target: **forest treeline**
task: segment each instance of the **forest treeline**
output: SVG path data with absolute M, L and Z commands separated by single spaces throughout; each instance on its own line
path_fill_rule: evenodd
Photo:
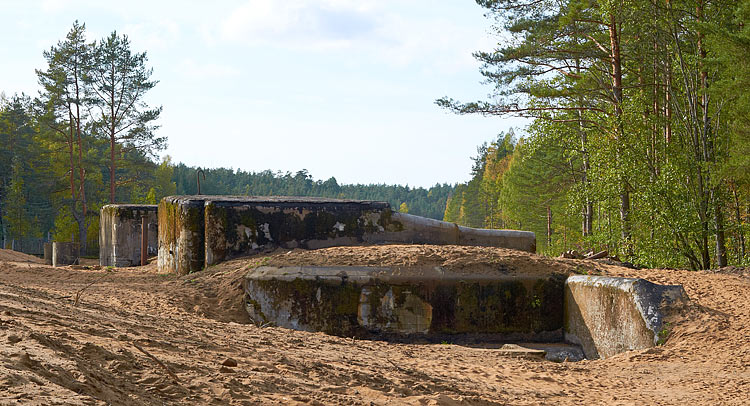
M 98 247 L 99 209 L 107 203 L 156 203 L 164 196 L 175 194 L 196 194 L 199 168 L 173 164 L 168 156 L 160 162 L 157 157 L 166 145 L 166 138 L 157 135 L 157 121 L 162 108 L 147 106 L 143 96 L 158 83 L 150 79 L 146 53 L 132 52 L 127 36 L 114 32 L 101 40 L 87 40 L 85 25 L 76 22 L 63 40 L 43 52 L 46 64 L 36 71 L 40 88 L 38 96 L 0 94 L 0 238 L 4 244 L 11 240 L 51 237 L 59 241 L 79 241 L 84 253 L 93 254 Z M 315 180 L 305 169 L 294 174 L 266 171 L 255 173 L 223 168 L 201 170 L 202 194 L 269 195 L 290 195 L 379 200 L 388 202 L 397 210 L 440 219 L 453 185 L 436 185 L 430 189 L 393 185 L 339 185 L 334 177 L 324 181 Z
M 577 0 L 555 1 L 476 0 L 492 20 L 500 42 L 495 49 L 474 53 L 482 64 L 481 73 L 493 90 L 489 100 L 465 102 L 446 97 L 436 103 L 457 113 L 494 116 L 513 115 L 531 118 L 531 125 L 517 138 L 508 133 L 479 148 L 470 182 L 458 186 L 446 208 L 445 219 L 472 226 L 519 228 L 536 232 L 539 250 L 552 255 L 570 249 L 606 249 L 622 259 L 647 266 L 706 268 L 748 263 L 747 242 L 750 230 L 750 58 L 750 0 L 647 0 Z
M 205 180 L 201 175 L 201 194 L 221 194 L 267 196 L 273 195 L 292 196 L 306 196 L 383 201 L 388 202 L 394 210 L 431 218 L 441 219 L 449 196 L 453 192 L 454 186 L 447 184 L 437 184 L 429 188 L 379 184 L 339 184 L 333 176 L 326 181 L 316 180 L 304 169 L 293 174 L 289 172 L 274 172 L 269 170 L 258 172 L 249 172 L 224 168 L 204 169 Z M 199 168 L 187 166 L 181 163 L 173 168 L 173 180 L 176 184 L 176 194 L 197 194 L 197 180 Z

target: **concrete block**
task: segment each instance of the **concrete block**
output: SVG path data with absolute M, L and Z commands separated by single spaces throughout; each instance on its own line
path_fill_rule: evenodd
M 52 265 L 52 244 L 51 242 L 49 243 L 44 243 L 44 248 L 43 246 L 44 254 L 44 260 L 46 265 Z
M 156 205 L 106 205 L 101 208 L 99 241 L 100 249 L 100 265 L 105 266 L 125 267 L 141 265 L 141 238 L 142 218 L 146 216 L 148 232 L 148 249 L 147 256 L 152 256 L 158 254 L 158 221 Z
M 175 272 L 179 274 L 185 274 L 202 270 L 204 266 L 205 251 L 204 238 L 205 233 L 204 210 L 205 196 L 171 196 L 163 198 L 158 207 L 158 268 L 160 272 Z
M 79 260 L 79 243 L 71 242 L 52 242 L 52 266 L 55 267 L 65 265 L 77 264 Z
M 664 327 L 664 318 L 687 300 L 687 296 L 681 285 L 657 285 L 642 279 L 576 275 L 568 278 L 565 284 L 565 340 L 581 346 L 587 358 L 592 359 L 609 357 L 625 351 L 654 347 L 660 339 L 660 333 Z
M 244 281 L 246 308 L 253 321 L 305 331 L 321 331 L 342 336 L 383 335 L 411 336 L 417 335 L 439 341 L 447 336 L 470 335 L 494 341 L 512 340 L 535 341 L 562 341 L 564 275 L 533 276 L 458 274 L 435 268 L 420 269 L 379 267 L 273 267 L 262 266 L 248 272 Z

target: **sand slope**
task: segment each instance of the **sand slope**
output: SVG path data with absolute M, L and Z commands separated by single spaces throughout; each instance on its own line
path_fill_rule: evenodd
M 601 265 L 593 261 L 554 260 L 512 251 L 494 249 L 417 246 L 332 249 L 327 251 L 280 253 L 276 256 L 230 261 L 186 277 L 157 274 L 154 265 L 114 271 L 46 267 L 38 264 L 0 261 L 0 404 L 50 405 L 55 404 L 106 405 L 217 404 L 243 405 L 262 404 L 462 405 L 611 404 L 747 404 L 750 391 L 750 279 L 743 269 L 719 273 L 666 270 L 634 270 Z M 470 265 L 491 271 L 504 262 L 506 269 L 548 269 L 643 277 L 658 283 L 681 283 L 695 303 L 673 322 L 673 333 L 665 346 L 622 354 L 610 359 L 563 364 L 503 358 L 490 348 L 473 348 L 454 345 L 399 344 L 358 340 L 251 325 L 241 310 L 241 278 L 247 268 L 263 263 L 282 265 L 324 260 L 332 264 L 367 264 L 430 263 L 467 270 Z M 222 367 L 228 357 L 237 361 L 237 367 Z
M 19 252 L 7 249 L 0 249 L 0 261 L 11 262 L 28 262 L 40 264 L 44 264 L 44 260 L 34 256 Z

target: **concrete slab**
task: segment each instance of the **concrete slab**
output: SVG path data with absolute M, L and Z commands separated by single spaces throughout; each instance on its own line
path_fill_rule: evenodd
M 530 347 L 517 344 L 504 344 L 500 349 L 495 352 L 503 356 L 514 358 L 539 359 L 540 360 L 545 358 L 547 352 L 545 350 L 541 349 L 530 348 Z

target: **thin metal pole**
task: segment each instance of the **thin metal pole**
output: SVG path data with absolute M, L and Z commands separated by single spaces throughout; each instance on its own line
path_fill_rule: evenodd
M 142 230 L 141 241 L 141 266 L 146 265 L 147 261 L 148 249 L 148 230 L 147 217 L 143 215 L 141 226 Z

